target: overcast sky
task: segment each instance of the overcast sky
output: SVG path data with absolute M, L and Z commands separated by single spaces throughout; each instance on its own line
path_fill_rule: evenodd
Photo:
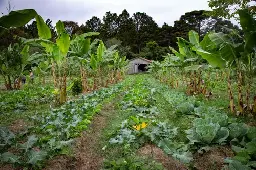
M 11 0 L 11 3 L 15 10 L 29 8 L 33 8 L 45 19 L 49 18 L 55 22 L 59 20 L 70 20 L 78 22 L 80 24 L 84 23 L 93 16 L 96 16 L 102 19 L 103 15 L 108 11 L 114 12 L 120 14 L 125 8 L 131 15 L 136 12 L 144 12 L 153 17 L 160 27 L 166 21 L 169 25 L 173 25 L 174 21 L 179 19 L 185 12 L 189 12 L 195 10 L 209 10 L 207 0 Z M 6 7 L 8 4 L 8 0 L 0 0 L 0 12 L 4 12 L 6 15 Z

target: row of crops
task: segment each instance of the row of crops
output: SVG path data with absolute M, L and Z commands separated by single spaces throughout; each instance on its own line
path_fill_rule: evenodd
M 55 87 L 56 103 L 62 104 L 67 101 L 67 91 L 70 87 L 67 85 L 68 77 L 78 77 L 79 81 L 81 81 L 81 91 L 84 93 L 92 91 L 101 87 L 105 87 L 122 79 L 127 64 L 126 57 L 119 55 L 115 45 L 108 48 L 106 48 L 103 42 L 97 38 L 98 32 L 90 32 L 79 35 L 70 36 L 65 28 L 63 22 L 58 21 L 55 26 L 57 33 L 56 37 L 52 34 L 50 29 L 45 22 L 42 17 L 33 10 L 21 10 L 19 11 L 13 11 L 8 15 L 1 17 L 0 26 L 6 29 L 14 27 L 22 26 L 32 19 L 36 18 L 39 39 L 27 39 L 20 37 L 18 39 L 18 43 L 10 45 L 7 49 L 0 53 L 1 58 L 0 62 L 1 74 L 3 77 L 5 86 L 7 90 L 16 89 L 20 89 L 22 80 L 26 75 L 29 83 L 33 83 L 34 75 L 44 84 L 47 76 L 52 76 L 54 87 Z M 32 69 L 28 75 L 28 68 Z M 23 17 L 21 21 L 19 17 Z M 17 58 L 16 60 L 13 56 Z
M 158 79 L 175 87 L 182 85 L 186 88 L 187 94 L 192 95 L 196 94 L 211 95 L 215 87 L 213 83 L 216 80 L 227 82 L 226 87 L 228 95 L 230 112 L 239 115 L 251 114 L 256 115 L 256 104 L 255 83 L 255 65 L 256 61 L 255 54 L 255 39 L 256 21 L 253 16 L 253 12 L 247 9 L 239 10 L 239 19 L 243 32 L 243 36 L 234 30 L 228 30 L 228 33 L 218 32 L 209 32 L 203 37 L 199 37 L 198 33 L 194 31 L 189 31 L 187 40 L 183 38 L 178 38 L 178 52 L 174 48 L 170 48 L 174 55 L 170 55 L 166 56 L 163 62 L 155 61 L 150 67 L 152 72 Z
M 100 111 L 103 104 L 121 92 L 123 88 L 123 84 L 118 84 L 109 88 L 104 88 L 86 95 L 82 95 L 79 99 L 73 100 L 68 102 L 57 109 L 52 109 L 40 116 L 38 115 L 31 116 L 31 121 L 34 122 L 27 130 L 17 133 L 13 133 L 7 128 L 1 126 L 0 133 L 0 141 L 1 163 L 8 163 L 18 167 L 28 167 L 41 168 L 45 160 L 59 154 L 68 154 L 70 149 L 70 145 L 73 144 L 73 139 L 81 135 L 79 134 L 88 128 L 94 115 Z
M 188 96 L 184 93 L 170 88 L 170 86 L 161 83 L 149 76 L 137 76 L 135 82 L 123 95 L 123 100 L 118 104 L 122 114 L 126 115 L 126 117 L 109 136 L 109 143 L 103 148 L 110 151 L 117 147 L 122 148 L 119 154 L 120 158 L 117 156 L 115 160 L 107 160 L 105 163 L 105 169 L 123 169 L 136 168 L 141 169 L 145 168 L 147 163 L 143 164 L 143 160 L 139 159 L 136 151 L 147 144 L 155 145 L 162 149 L 166 154 L 180 161 L 188 167 L 195 168 L 196 160 L 195 155 L 198 153 L 202 154 L 215 148 L 221 146 L 231 148 L 235 154 L 234 157 L 225 157 L 225 169 L 251 169 L 255 168 L 256 128 L 247 125 L 238 119 L 227 115 L 224 110 L 214 106 L 210 107 L 204 103 L 204 100 L 192 96 Z M 147 169 L 162 169 L 163 167 L 155 163 L 147 166 Z M 165 110 L 168 104 L 168 112 Z

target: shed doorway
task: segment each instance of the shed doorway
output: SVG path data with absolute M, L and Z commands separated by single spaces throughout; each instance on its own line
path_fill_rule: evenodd
M 147 64 L 139 64 L 138 68 L 139 72 L 143 72 L 148 71 L 147 66 Z

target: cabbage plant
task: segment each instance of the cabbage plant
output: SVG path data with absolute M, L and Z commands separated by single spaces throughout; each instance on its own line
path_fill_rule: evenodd
M 198 118 L 194 120 L 192 128 L 186 131 L 187 135 L 187 137 L 190 141 L 191 144 L 197 143 L 199 144 L 203 144 L 210 145 L 208 144 L 218 143 L 220 144 L 226 141 L 227 137 L 229 136 L 229 132 L 227 128 L 225 127 L 221 127 L 219 123 L 215 122 L 214 119 L 208 118 L 202 119 L 204 118 Z

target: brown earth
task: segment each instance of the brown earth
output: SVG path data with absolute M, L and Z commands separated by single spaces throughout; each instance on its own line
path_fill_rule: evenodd
M 195 161 L 194 167 L 198 170 L 221 170 L 224 166 L 224 159 L 228 157 L 233 157 L 234 155 L 233 151 L 229 147 L 219 146 L 221 147 L 217 147 L 213 148 L 207 152 L 206 152 L 202 154 L 196 153 L 194 156 L 194 163 Z
M 23 119 L 19 119 L 17 120 L 16 120 L 13 122 L 12 123 L 8 128 L 9 128 L 9 130 L 15 133 L 21 132 L 25 130 L 27 126 L 27 124 Z
M 180 162 L 171 157 L 167 156 L 161 149 L 154 145 L 148 144 L 138 150 L 138 154 L 145 157 L 151 157 L 155 160 L 160 163 L 168 170 L 187 170 L 188 168 Z

